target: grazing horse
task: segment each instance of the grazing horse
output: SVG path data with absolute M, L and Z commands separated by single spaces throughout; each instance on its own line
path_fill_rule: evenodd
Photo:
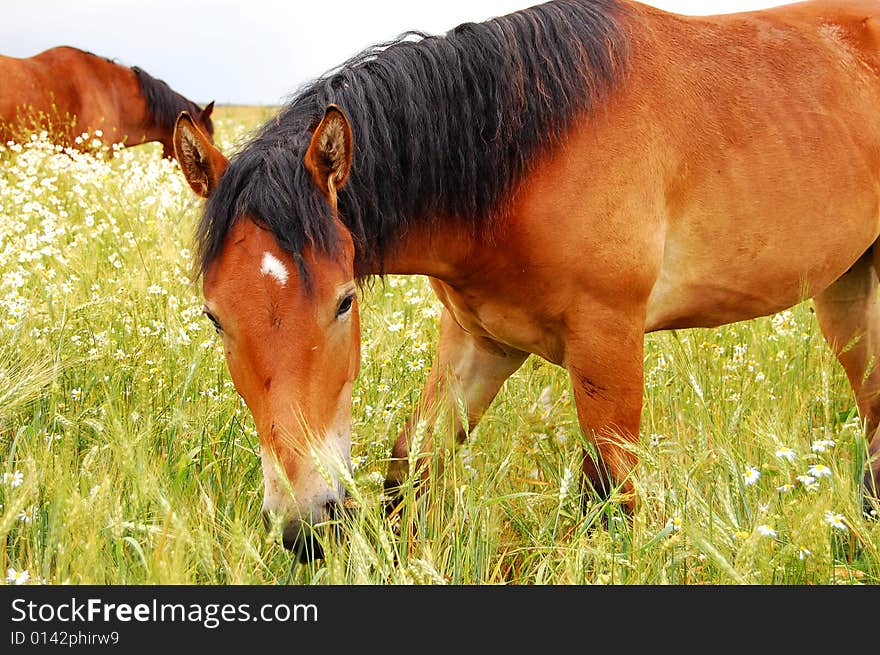
M 412 35 L 369 49 L 305 88 L 229 162 L 187 116 L 180 117 L 174 137 L 179 160 L 190 187 L 208 200 L 196 234 L 206 313 L 220 331 L 232 380 L 252 412 L 262 447 L 265 509 L 282 515 L 286 544 L 309 544 L 308 525 L 327 516 L 345 492 L 317 472 L 322 457 L 350 455 L 351 389 L 359 368 L 358 279 L 387 273 L 427 275 L 443 306 L 438 349 L 415 415 L 394 445 L 387 484 L 392 488 L 404 478 L 416 418 L 430 418 L 443 404 L 466 403 L 468 425 L 457 425 L 462 435 L 477 422 L 504 382 L 532 352 L 568 370 L 580 426 L 599 456 L 583 458 L 583 478 L 601 495 L 615 490 L 630 510 L 636 500 L 631 478 L 643 404 L 643 334 L 663 329 L 716 326 L 775 313 L 812 296 L 823 334 L 847 371 L 868 436 L 872 460 L 864 480 L 871 489 L 880 481 L 877 428 L 880 421 L 880 314 L 877 241 L 880 228 L 880 5 L 874 0 L 819 0 L 754 12 L 708 17 L 680 16 L 626 0 L 557 0 L 479 24 L 463 24 L 441 37 Z
M 173 156 L 172 138 L 175 121 L 181 112 L 187 111 L 209 137 L 213 137 L 212 102 L 203 109 L 138 67 L 127 67 L 91 53 L 68 46 L 59 46 L 27 58 L 19 59 L 0 55 L 0 144 L 48 123 L 53 129 L 53 136 L 66 145 L 74 145 L 76 137 L 84 132 L 93 133 L 98 129 L 103 131 L 105 141 L 112 143 L 124 142 L 128 146 L 155 141 L 162 143 L 164 157 Z

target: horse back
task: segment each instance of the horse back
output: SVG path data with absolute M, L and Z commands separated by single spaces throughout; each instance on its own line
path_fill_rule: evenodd
M 0 95 L 0 122 L 14 126 L 29 128 L 39 125 L 49 124 L 63 140 L 70 142 L 80 133 L 102 128 L 110 138 L 114 132 L 122 132 L 123 120 L 120 109 L 125 106 L 138 106 L 133 99 L 139 96 L 137 81 L 129 69 L 97 55 L 66 46 L 60 46 L 49 49 L 31 57 L 19 59 L 0 55 L 0 78 L 4 79 L 3 91 Z M 6 135 L 12 131 L 7 126 Z

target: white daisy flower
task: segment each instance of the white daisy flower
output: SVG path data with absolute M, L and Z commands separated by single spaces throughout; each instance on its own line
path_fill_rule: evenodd
M 776 457 L 783 459 L 789 462 L 793 462 L 796 457 L 795 451 L 787 447 L 783 447 L 778 449 L 775 453 Z
M 761 525 L 757 526 L 756 531 L 761 535 L 766 537 L 775 538 L 779 535 L 776 530 L 770 526 L 766 524 Z
M 817 464 L 809 467 L 808 472 L 809 475 L 815 478 L 829 477 L 833 475 L 833 471 L 827 466 L 823 464 Z
M 17 470 L 12 473 L 3 473 L 2 480 L 3 484 L 6 484 L 13 488 L 20 486 L 23 482 L 24 478 L 22 473 Z
M 808 491 L 812 491 L 817 490 L 819 486 L 816 478 L 810 475 L 799 475 L 795 477 Z
M 812 443 L 811 448 L 812 451 L 821 453 L 832 448 L 836 445 L 836 441 L 825 439 L 819 439 L 821 440 L 816 440 Z
M 27 570 L 17 571 L 11 567 L 7 569 L 6 583 L 20 585 L 26 584 L 30 578 L 30 574 Z
M 743 474 L 744 484 L 748 486 L 755 484 L 761 476 L 761 472 L 755 467 L 749 466 Z
M 843 515 L 831 512 L 832 511 L 826 511 L 825 516 L 825 521 L 832 527 L 839 530 L 843 531 L 847 531 L 848 529 L 844 519 Z

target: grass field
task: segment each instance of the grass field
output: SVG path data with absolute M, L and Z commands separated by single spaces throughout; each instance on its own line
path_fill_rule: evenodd
M 157 145 L 112 151 L 96 142 L 93 154 L 64 154 L 38 138 L 0 149 L 0 562 L 7 584 L 280 583 L 569 584 L 872 584 L 880 581 L 880 524 L 862 513 L 859 483 L 865 448 L 851 393 L 842 371 L 823 341 L 808 303 L 776 316 L 722 328 L 647 336 L 645 367 L 647 383 L 637 484 L 644 502 L 631 521 L 611 505 L 588 500 L 583 513 L 577 484 L 581 443 L 565 372 L 533 357 L 510 380 L 462 449 L 444 455 L 445 471 L 423 497 L 406 497 L 399 523 L 392 525 L 383 516 L 381 484 L 390 448 L 426 377 L 436 339 L 439 304 L 422 277 L 387 277 L 362 296 L 363 364 L 354 399 L 354 477 L 347 485 L 358 506 L 336 531 L 324 531 L 326 559 L 303 565 L 264 530 L 259 513 L 263 495 L 258 442 L 249 413 L 232 386 L 217 337 L 201 313 L 200 289 L 190 279 L 192 232 L 201 208 L 173 161 L 162 161 Z M 272 110 L 257 108 L 219 108 L 217 114 L 217 141 L 227 153 Z

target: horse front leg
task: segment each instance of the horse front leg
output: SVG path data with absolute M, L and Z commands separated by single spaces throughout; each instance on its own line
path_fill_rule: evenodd
M 385 483 L 386 493 L 393 504 L 399 492 L 400 485 L 409 477 L 410 452 L 420 423 L 425 424 L 428 437 L 436 420 L 445 413 L 452 417 L 454 434 L 458 443 L 462 443 L 468 433 L 478 422 L 506 379 L 516 371 L 526 359 L 528 353 L 512 349 L 486 338 L 474 337 L 459 326 L 448 310 L 444 309 L 441 316 L 439 342 L 432 367 L 414 413 L 403 429 L 393 448 Z M 435 446 L 429 437 L 419 445 L 417 465 L 424 483 L 430 471 L 430 454 Z M 463 403 L 468 425 L 465 426 L 458 406 Z
M 846 372 L 855 396 L 860 416 L 864 422 L 869 449 L 867 467 L 864 476 L 866 499 L 880 499 L 880 299 L 878 295 L 880 267 L 880 244 L 875 244 L 841 277 L 813 299 L 818 322 L 824 336 Z
M 616 489 L 623 494 L 623 504 L 630 514 L 635 509 L 636 499 L 630 474 L 638 461 L 633 446 L 638 442 L 643 398 L 643 364 L 644 324 L 630 315 L 602 307 L 595 307 L 577 323 L 577 329 L 567 338 L 565 363 L 572 385 L 580 427 L 584 435 L 595 447 L 595 456 L 584 449 L 583 478 L 601 498 L 608 498 Z

